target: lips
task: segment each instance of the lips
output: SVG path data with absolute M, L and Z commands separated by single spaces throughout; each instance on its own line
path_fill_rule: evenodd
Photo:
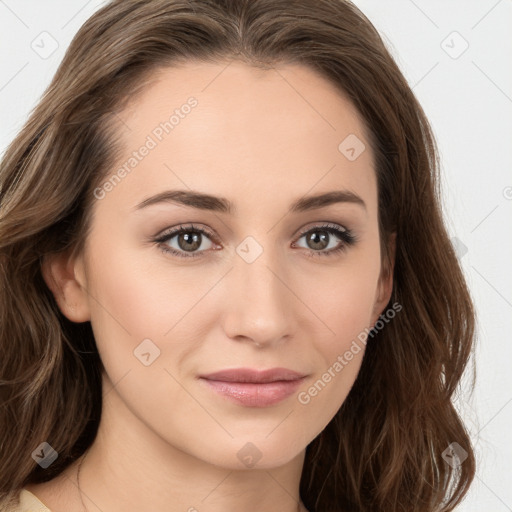
M 306 375 L 284 368 L 274 368 L 266 370 L 244 368 L 224 370 L 202 376 L 198 379 L 210 390 L 235 403 L 248 407 L 267 407 L 279 403 L 293 394 L 303 382 Z
M 215 381 L 249 383 L 266 383 L 280 381 L 291 381 L 300 379 L 306 375 L 284 368 L 274 368 L 265 370 L 261 370 L 246 368 L 238 368 L 236 369 L 228 369 L 202 376 L 200 377 L 205 379 Z

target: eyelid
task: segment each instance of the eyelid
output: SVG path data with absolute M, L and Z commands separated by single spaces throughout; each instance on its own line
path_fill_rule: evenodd
M 196 231 L 208 235 L 214 241 L 218 242 L 214 233 L 206 227 L 194 225 L 193 222 L 189 224 L 180 224 L 172 228 L 167 228 L 164 230 L 154 238 L 154 241 L 162 241 L 167 239 L 174 235 L 178 234 L 181 231 L 185 231 L 189 230 L 192 231 Z
M 336 229 L 342 231 L 346 233 L 351 233 L 346 227 L 342 225 L 329 222 L 329 221 L 317 221 L 312 224 L 308 225 L 300 230 L 298 236 L 299 238 L 304 235 L 315 229 L 327 228 L 327 227 Z M 317 223 L 319 222 L 322 224 L 320 225 Z

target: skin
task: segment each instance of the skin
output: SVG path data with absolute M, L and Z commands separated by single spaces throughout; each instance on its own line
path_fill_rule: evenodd
M 80 486 L 87 511 L 262 511 L 297 512 L 300 501 L 299 486 L 306 446 L 326 427 L 344 401 L 358 373 L 364 348 L 307 404 L 299 403 L 298 394 L 308 390 L 366 328 L 373 326 L 391 298 L 393 272 L 381 264 L 377 209 L 377 187 L 373 158 L 359 114 L 345 96 L 315 72 L 300 65 L 284 65 L 268 71 L 234 63 L 192 63 L 158 72 L 153 83 L 118 115 L 123 151 L 119 166 L 142 145 L 153 130 L 192 95 L 199 103 L 116 187 L 95 202 L 92 228 L 82 254 L 63 253 L 46 259 L 43 274 L 63 313 L 74 322 L 90 321 L 104 366 L 103 410 L 98 436 L 88 451 L 80 472 Z M 277 404 L 260 408 L 238 405 L 202 385 L 197 375 L 234 367 L 268 368 L 286 367 L 308 375 L 296 393 Z M 84 510 L 76 484 L 77 461 L 50 482 L 26 486 L 54 512 Z M 158 193 L 176 189 L 192 190 L 228 198 L 236 207 L 233 216 L 165 202 L 135 211 L 136 204 Z M 215 239 L 204 237 L 197 258 L 182 258 L 165 253 L 154 239 L 166 229 L 192 223 L 213 232 Z M 352 230 L 358 242 L 333 255 L 309 257 L 317 249 L 300 230 L 320 227 L 326 222 Z M 302 196 L 347 189 L 364 200 L 365 206 L 344 202 L 301 213 L 288 213 L 289 205 Z M 337 147 L 348 134 L 355 134 L 367 148 L 352 162 Z M 149 337 L 161 353 L 148 367 L 142 364 L 132 351 Z M 263 252 L 250 264 L 235 251 L 248 235 L 255 239 Z M 262 456 L 250 469 L 236 455 L 250 441 Z M 328 250 L 341 244 L 336 235 L 328 235 Z M 176 236 L 166 244 L 186 254 Z

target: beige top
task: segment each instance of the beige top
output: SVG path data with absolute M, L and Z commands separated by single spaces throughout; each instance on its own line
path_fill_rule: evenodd
M 20 503 L 18 508 L 15 512 L 51 512 L 36 496 L 26 489 L 22 488 L 20 495 Z

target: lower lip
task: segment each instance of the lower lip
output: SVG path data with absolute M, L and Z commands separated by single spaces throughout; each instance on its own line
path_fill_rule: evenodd
M 209 380 L 204 378 L 199 378 L 211 389 L 231 400 L 244 406 L 251 407 L 265 407 L 273 405 L 282 401 L 294 393 L 305 379 L 303 378 L 291 381 L 279 381 L 264 383 L 230 382 Z

